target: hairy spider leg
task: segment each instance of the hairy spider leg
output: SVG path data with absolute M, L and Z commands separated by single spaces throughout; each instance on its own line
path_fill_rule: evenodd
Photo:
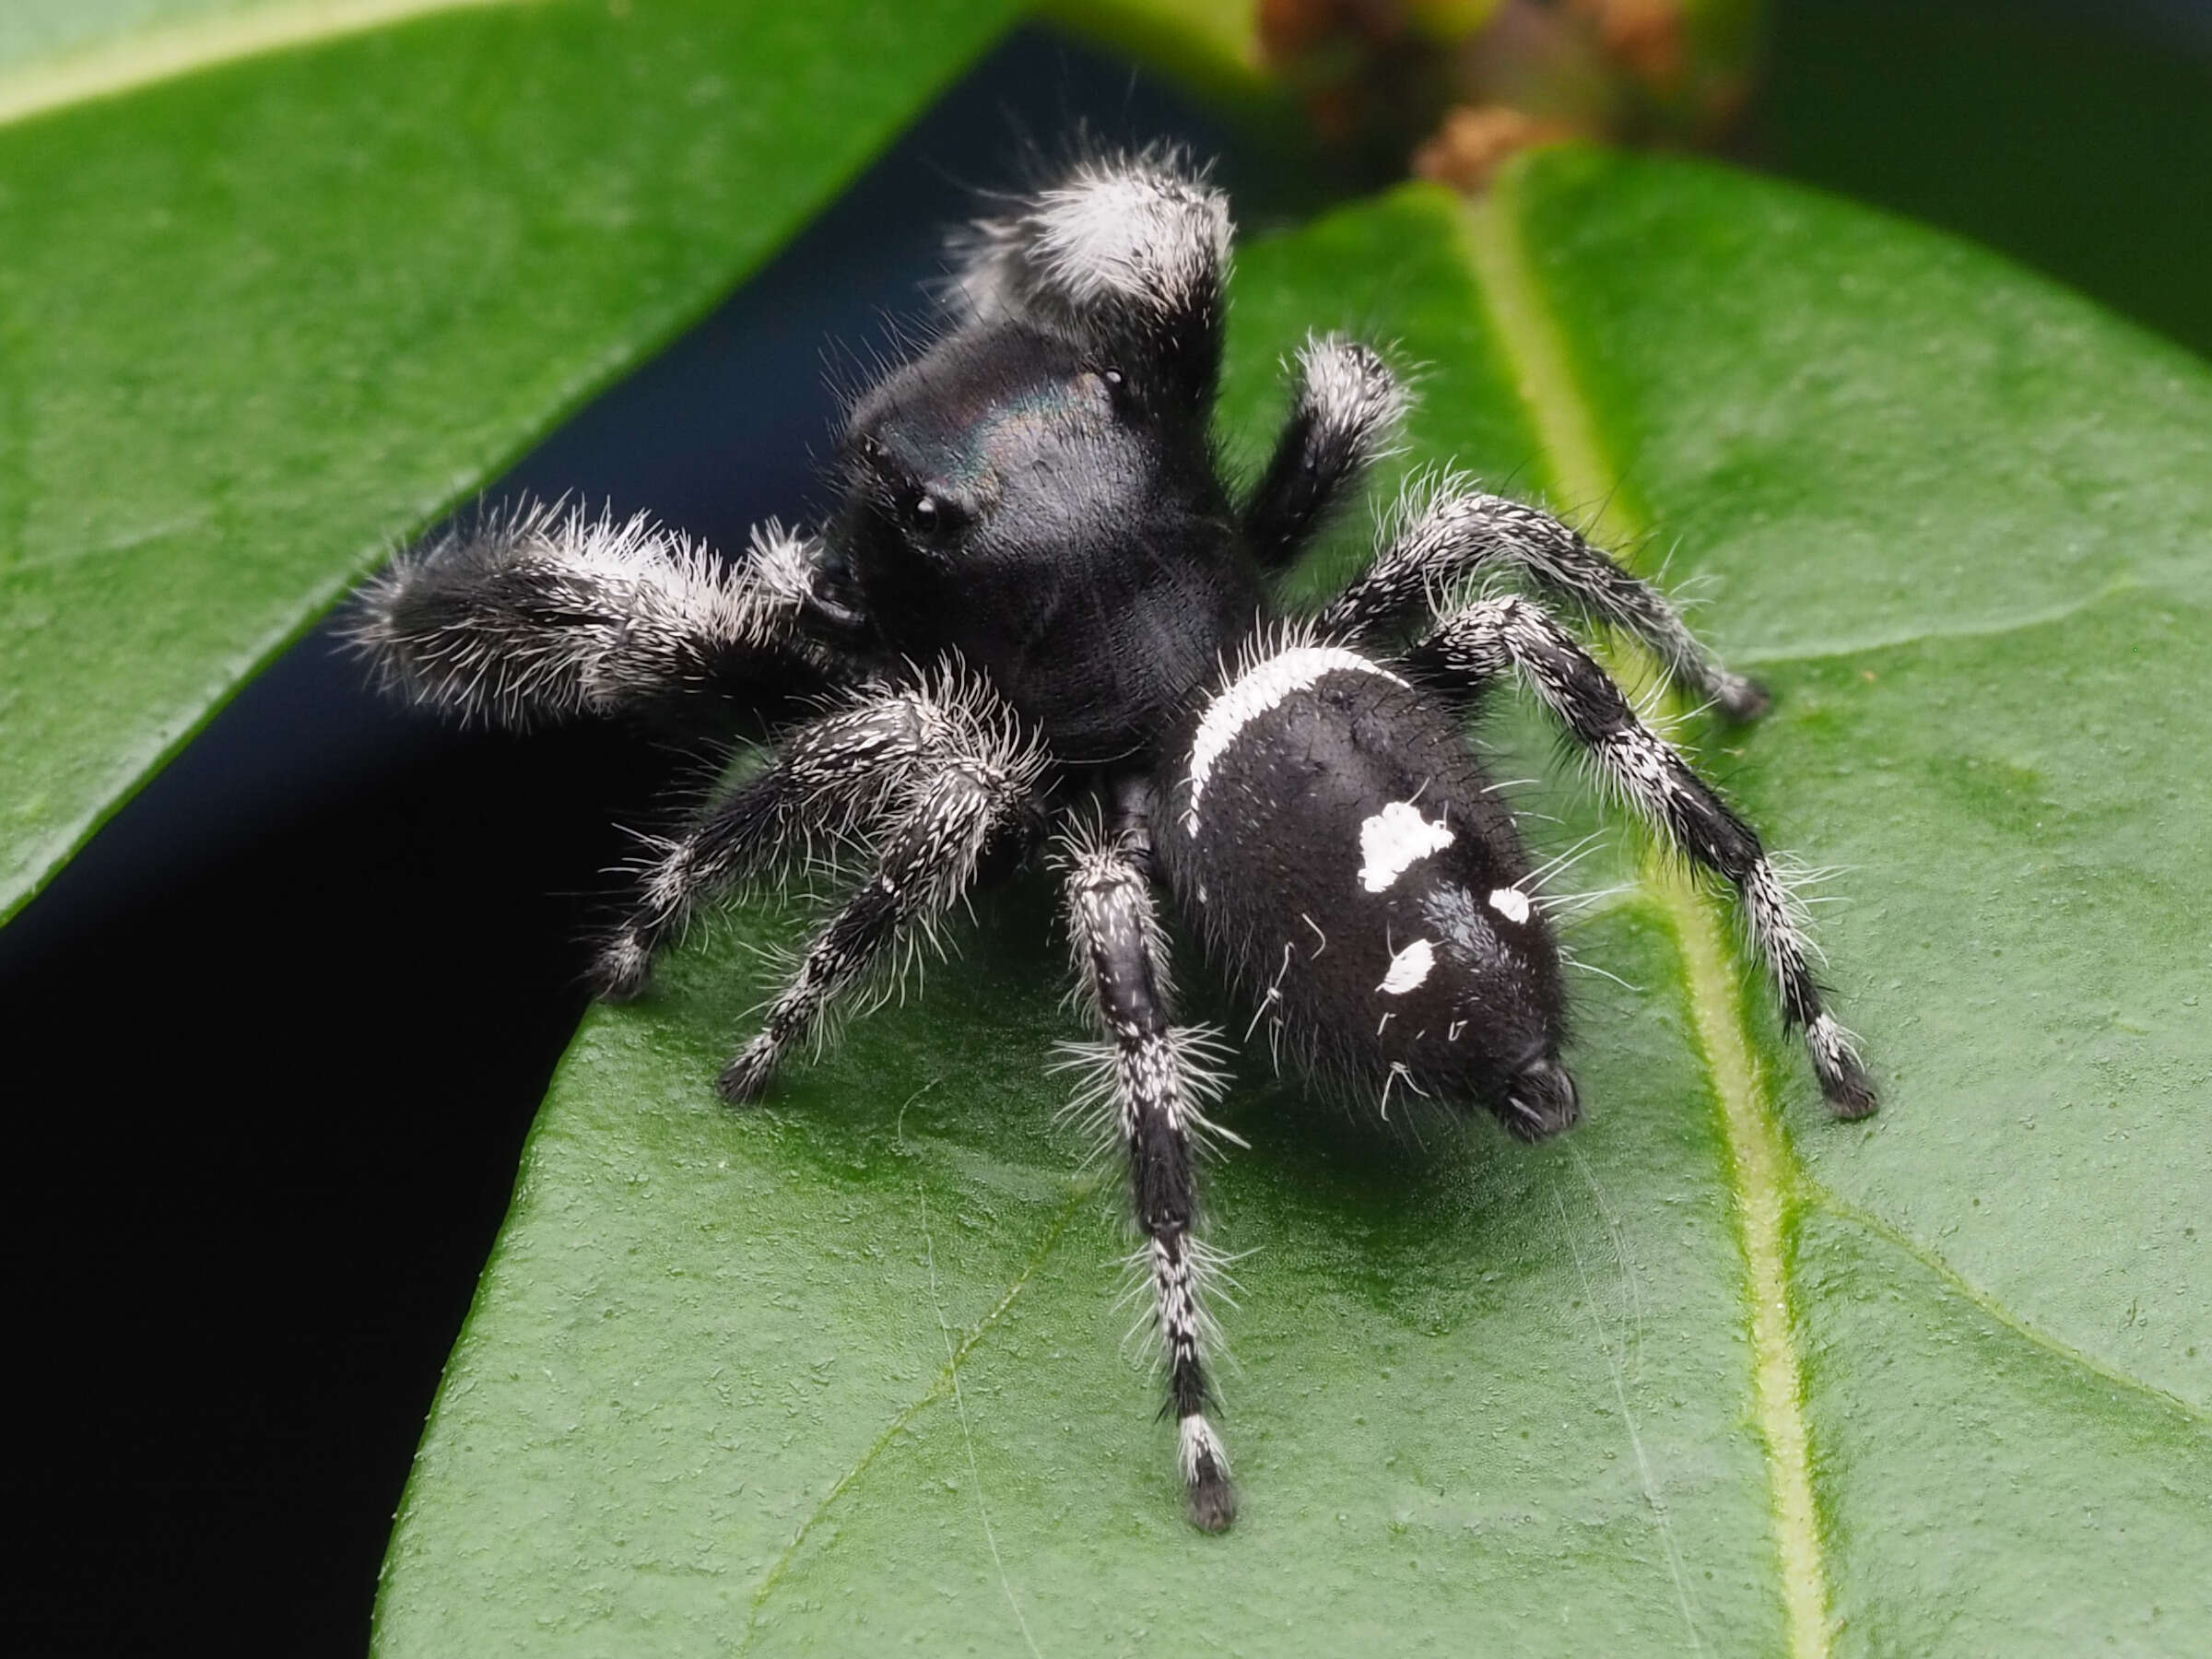
M 353 643 L 375 658 L 387 682 L 415 701 L 518 729 L 582 715 L 634 712 L 718 694 L 802 690 L 830 678 L 828 660 L 798 630 L 818 548 L 772 524 L 756 527 L 746 559 L 727 566 L 709 549 L 641 514 L 620 522 L 557 504 L 529 503 L 446 533 L 420 553 L 402 558 L 371 584 L 350 630 Z
M 827 1009 L 886 960 L 912 924 L 930 928 L 970 890 L 985 851 L 999 838 L 1021 829 L 1044 781 L 1050 759 L 1041 747 L 1020 735 L 1010 714 L 982 681 L 963 678 L 956 666 L 943 671 L 931 703 L 945 718 L 948 740 L 918 769 L 884 837 L 876 869 L 813 939 L 794 978 L 771 1006 L 761 1030 L 725 1068 L 717 1087 L 734 1103 L 758 1099 L 788 1048 L 809 1036 Z
M 1130 157 L 1079 162 L 1060 182 L 1023 200 L 1007 216 L 973 220 L 952 239 L 956 269 L 946 296 L 955 312 L 970 323 L 1020 322 L 1071 334 L 1104 352 L 1138 406 L 1203 416 L 1218 384 L 1226 313 L 1224 284 L 1233 231 L 1227 198 L 1177 149 L 1159 147 Z
M 593 967 L 593 982 L 602 994 L 623 998 L 643 991 L 654 956 L 704 904 L 746 878 L 799 863 L 852 833 L 871 840 L 923 766 L 934 760 L 956 760 L 975 740 L 974 722 L 957 700 L 948 703 L 924 685 L 854 692 L 847 705 L 824 714 L 787 735 L 766 768 L 712 804 L 698 823 L 679 837 L 651 840 L 652 855 L 641 866 L 633 908 L 605 940 Z
M 1465 477 L 1446 474 L 1396 515 L 1402 530 L 1379 550 L 1370 567 L 1326 606 L 1320 617 L 1324 632 L 1348 640 L 1381 633 L 1427 618 L 1449 593 L 1486 571 L 1502 567 L 1525 572 L 1546 593 L 1638 639 L 1656 654 L 1671 678 L 1713 702 L 1731 719 L 1755 718 L 1769 707 L 1768 694 L 1755 681 L 1729 671 L 1712 657 L 1658 589 L 1630 573 L 1558 517 L 1536 508 L 1471 489 Z
M 1368 346 L 1335 334 L 1310 335 L 1297 355 L 1291 414 L 1277 441 L 1270 463 L 1242 512 L 1246 542 L 1263 569 L 1279 569 L 1290 563 L 1335 507 L 1348 498 L 1371 465 L 1394 451 L 1410 402 L 1409 394 L 1379 353 Z
M 1197 1240 L 1194 1142 L 1207 1128 L 1200 1108 L 1222 1080 L 1205 1065 L 1210 1037 L 1205 1030 L 1171 1024 L 1171 994 L 1164 939 L 1151 888 L 1151 841 L 1143 818 L 1124 809 L 1110 834 L 1067 838 L 1061 848 L 1065 915 L 1084 1003 L 1108 1041 L 1095 1052 L 1099 1101 L 1112 1100 L 1114 1124 L 1127 1156 L 1135 1218 L 1144 1241 L 1138 1265 L 1151 1290 L 1154 1319 L 1167 1365 L 1168 1411 L 1177 1420 L 1179 1457 L 1194 1524 L 1216 1533 L 1230 1526 L 1237 1509 L 1227 1453 L 1206 1412 L 1212 1397 L 1205 1363 L 1212 1324 L 1205 1310 L 1204 1281 L 1214 1258 Z
M 1790 896 L 1755 832 L 1700 777 L 1676 748 L 1640 722 L 1618 686 L 1559 623 L 1530 600 L 1505 595 L 1475 603 L 1456 612 L 1408 653 L 1408 665 L 1457 690 L 1474 692 L 1517 668 L 1571 735 L 1587 748 L 1606 782 L 1650 828 L 1697 863 L 1724 876 L 1736 889 L 1754 947 L 1774 977 L 1787 1023 L 1803 1030 L 1824 1097 L 1837 1116 L 1857 1119 L 1876 1110 L 1875 1088 L 1853 1050 L 1853 1040 L 1824 1005 L 1809 968 L 1810 941 Z

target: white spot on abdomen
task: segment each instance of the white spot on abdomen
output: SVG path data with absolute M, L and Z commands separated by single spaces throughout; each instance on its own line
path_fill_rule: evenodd
M 1360 832 L 1361 855 L 1360 886 L 1371 894 L 1387 890 L 1412 863 L 1451 845 L 1455 839 L 1443 817 L 1430 823 L 1410 802 L 1394 802 L 1363 821 Z
M 1531 908 L 1529 898 L 1516 888 L 1502 887 L 1493 889 L 1488 896 L 1488 905 L 1515 924 L 1526 923 Z
M 1189 798 L 1184 816 L 1185 832 L 1195 837 L 1203 795 L 1216 764 L 1251 722 L 1280 704 L 1286 698 L 1335 671 L 1373 675 L 1403 687 L 1406 682 L 1350 650 L 1329 646 L 1296 646 L 1280 652 L 1248 669 L 1209 702 L 1199 723 L 1189 759 Z
M 1431 941 L 1420 938 L 1394 953 L 1390 966 L 1378 988 L 1379 993 L 1393 995 L 1402 995 L 1417 988 L 1426 981 L 1434 966 L 1434 948 Z

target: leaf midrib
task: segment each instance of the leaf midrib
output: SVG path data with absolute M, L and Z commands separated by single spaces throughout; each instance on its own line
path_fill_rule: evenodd
M 1639 865 L 1639 884 L 1668 923 L 1684 962 L 1693 1029 L 1719 1109 L 1739 1247 L 1743 1253 L 1753 1358 L 1752 1399 L 1764 1446 L 1790 1651 L 1795 1659 L 1825 1659 L 1830 1651 L 1827 1571 L 1812 1483 L 1801 1363 L 1793 1312 L 1787 1231 L 1796 1188 L 1795 1159 L 1772 1120 L 1774 1102 L 1742 1019 L 1744 978 L 1717 904 L 1664 849 L 1648 844 Z M 1574 372 L 1571 354 L 1523 238 L 1514 187 L 1519 173 L 1508 172 L 1486 197 L 1462 207 L 1460 218 L 1467 263 L 1527 415 L 1555 493 L 1560 500 L 1600 503 L 1590 529 L 1603 546 L 1633 548 L 1646 542 L 1645 527 L 1621 499 L 1619 476 L 1597 434 L 1594 411 Z M 1657 670 L 1648 654 L 1624 645 L 1606 649 L 1607 665 L 1635 691 L 1657 688 Z M 1670 690 L 1658 700 L 1662 713 L 1679 717 L 1688 711 Z
M 446 11 L 540 4 L 543 0 L 273 0 L 273 4 L 218 13 L 124 33 L 0 75 L 0 127 L 242 59 L 319 43 Z

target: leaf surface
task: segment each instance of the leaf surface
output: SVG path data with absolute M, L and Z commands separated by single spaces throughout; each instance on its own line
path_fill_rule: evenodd
M 483 481 L 564 413 L 677 331 L 774 249 L 1004 26 L 1014 7 L 998 0 L 834 1 L 797 8 L 759 0 L 563 0 L 439 6 L 412 0 L 125 5 L 85 16 L 34 6 L 18 18 L 0 81 L 0 916 L 11 912 L 258 665 L 288 643 L 388 548 Z
M 378 1608 L 381 1652 L 845 1652 L 868 1640 L 978 1651 L 1777 1653 L 2200 1651 L 2212 1633 L 2212 1275 L 2206 1268 L 2212 1028 L 2203 1006 L 2212 862 L 2212 380 L 2194 361 L 1979 252 L 1862 211 L 1719 169 L 1560 150 L 1519 169 L 1481 209 L 1415 188 L 1244 252 L 1222 423 L 1232 453 L 1254 458 L 1284 404 L 1275 365 L 1310 325 L 1357 328 L 1424 367 L 1414 453 L 1578 512 L 1704 597 L 1700 625 L 1778 695 L 1754 730 L 1685 729 L 1771 841 L 1842 874 L 1820 919 L 1835 985 L 1887 1094 L 1868 1125 L 1834 1125 L 1732 944 L 1725 906 L 1617 832 L 1572 880 L 1617 892 L 1570 935 L 1585 974 L 1575 1052 L 1590 1121 L 1557 1144 L 1523 1149 L 1482 1125 L 1414 1147 L 1306 1106 L 1252 1054 L 1223 1118 L 1252 1143 L 1212 1173 L 1212 1239 L 1241 1256 L 1225 1420 L 1247 1506 L 1224 1538 L 1187 1528 L 1152 1384 L 1121 1355 L 1119 1184 L 1055 1119 L 1060 960 L 1042 881 L 987 896 L 963 955 L 745 1114 L 716 1105 L 711 1083 L 769 983 L 755 947 L 788 940 L 805 911 L 763 901 L 672 960 L 653 1000 L 591 1015 L 556 1080 L 405 1500 Z M 1524 712 L 1492 734 L 1547 846 L 1606 822 Z M 1299 577 L 1318 592 L 1361 555 L 1355 533 Z

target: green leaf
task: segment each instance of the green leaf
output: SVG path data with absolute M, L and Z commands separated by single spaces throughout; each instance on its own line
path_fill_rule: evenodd
M 1246 1508 L 1223 1538 L 1188 1528 L 1151 1382 L 1121 1354 L 1119 1182 L 1055 1117 L 1059 962 L 1042 880 L 987 898 L 963 955 L 746 1113 L 719 1107 L 711 1086 L 803 912 L 760 903 L 672 961 L 653 1001 L 589 1017 L 531 1137 L 513 1207 L 440 1395 L 388 1557 L 377 1626 L 381 1652 L 845 1652 L 871 1640 L 932 1651 L 1976 1653 L 2200 1652 L 2212 1637 L 2212 1209 L 2206 888 L 2212 885 L 2212 378 L 2189 358 L 1978 252 L 1848 206 L 1718 169 L 1557 151 L 1521 170 L 1480 209 L 1416 188 L 1243 253 L 1222 426 L 1248 462 L 1282 410 L 1277 362 L 1310 325 L 1360 328 L 1425 367 L 1413 465 L 1445 458 L 1579 512 L 1704 592 L 1703 628 L 1778 695 L 1756 730 L 1689 732 L 1773 841 L 1842 874 L 1821 920 L 1838 989 L 1887 1093 L 1868 1125 L 1834 1124 L 1732 945 L 1724 907 L 1622 836 L 1579 883 L 1628 888 L 1571 935 L 1586 975 L 1575 1055 L 1590 1121 L 1557 1144 L 1524 1149 L 1481 1125 L 1412 1147 L 1304 1105 L 1253 1056 L 1224 1116 L 1252 1145 L 1213 1172 L 1211 1237 L 1241 1260 L 1226 1419 Z M 1525 796 L 1564 845 L 1599 821 L 1573 767 Z M 1525 714 L 1504 723 L 1508 776 L 1546 768 L 1550 735 Z M 1323 587 L 1361 555 L 1350 534 L 1303 581 Z
M 1082 34 L 1112 50 L 1164 66 L 1219 100 L 1259 106 L 1272 96 L 1256 7 L 1250 0 L 1185 0 L 1181 5 L 1156 0 L 1044 0 L 1039 9 L 1059 26 Z
M 280 5 L 118 4 L 72 20 L 67 6 L 27 8 L 0 55 L 0 916 L 17 907 L 250 673 L 292 640 L 388 547 L 482 482 L 566 412 L 680 328 L 771 253 L 1006 23 L 1011 1 L 557 0 L 440 6 L 426 0 L 295 0 Z M 159 14 L 164 26 L 103 33 L 100 24 Z
M 1759 102 L 1764 162 L 1804 181 L 1953 229 L 2030 264 L 2212 357 L 2212 37 L 2181 12 L 2137 14 L 2147 28 L 2130 27 L 2110 9 L 2019 6 L 2008 0 L 1853 0 L 1853 4 L 1778 6 Z

